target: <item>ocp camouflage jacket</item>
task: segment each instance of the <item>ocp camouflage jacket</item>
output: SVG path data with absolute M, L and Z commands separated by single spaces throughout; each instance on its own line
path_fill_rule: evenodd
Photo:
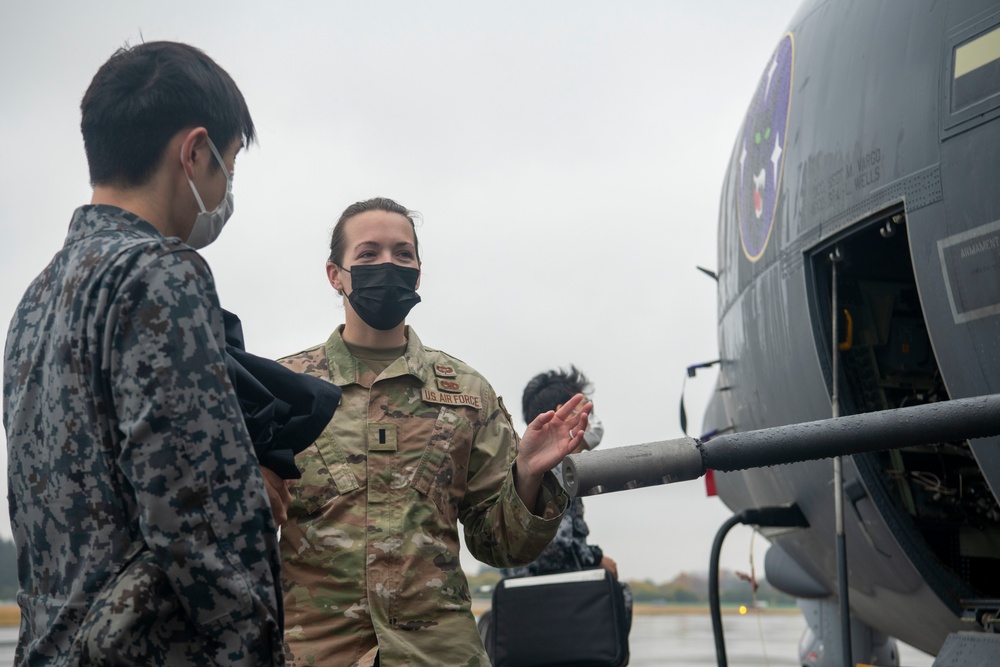
M 552 474 L 545 475 L 536 516 L 524 507 L 514 489 L 512 467 L 519 442 L 508 413 L 484 377 L 456 358 L 423 346 L 409 327 L 406 352 L 377 376 L 349 352 L 337 330 L 324 344 L 282 360 L 293 369 L 326 378 L 343 388 L 342 403 L 322 436 L 295 460 L 304 473 L 293 492 L 293 502 L 281 536 L 286 615 L 286 637 L 295 665 L 371 665 L 377 650 L 382 666 L 490 666 L 474 623 L 467 581 L 460 566 L 457 521 L 463 522 L 466 542 L 474 557 L 497 567 L 532 561 L 555 534 L 568 498 Z

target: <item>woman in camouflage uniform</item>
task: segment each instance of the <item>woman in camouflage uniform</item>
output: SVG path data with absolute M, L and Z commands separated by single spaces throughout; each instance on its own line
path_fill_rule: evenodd
M 582 442 L 589 406 L 582 394 L 531 422 L 520 444 L 506 409 L 485 378 L 457 358 L 424 346 L 404 318 L 418 299 L 420 264 L 412 213 L 394 201 L 380 198 L 360 202 L 346 209 L 333 231 L 327 271 L 330 284 L 344 297 L 345 321 L 325 343 L 281 360 L 290 368 L 330 380 L 343 389 L 342 403 L 321 437 L 295 460 L 304 474 L 292 490 L 293 500 L 281 536 L 288 656 L 293 665 L 490 665 L 475 627 L 467 581 L 460 567 L 457 522 L 463 522 L 467 543 L 475 558 L 502 568 L 532 561 L 554 536 L 568 499 L 550 470 Z

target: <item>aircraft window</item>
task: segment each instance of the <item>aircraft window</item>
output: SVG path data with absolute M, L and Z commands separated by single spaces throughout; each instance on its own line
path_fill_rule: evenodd
M 945 103 L 941 106 L 942 140 L 946 140 L 953 136 L 1000 117 L 1000 24 L 1000 12 L 988 18 L 949 36 L 946 41 L 948 58 L 945 63 L 947 71 L 943 77 L 942 92 Z
M 954 52 L 953 79 L 953 91 L 951 105 L 953 112 L 966 108 L 1000 92 L 1000 28 L 995 28 L 989 32 L 956 48 Z

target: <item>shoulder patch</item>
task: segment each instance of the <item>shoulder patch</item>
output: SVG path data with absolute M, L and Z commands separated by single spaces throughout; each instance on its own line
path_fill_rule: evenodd
M 460 406 L 468 406 L 477 409 L 482 409 L 482 402 L 480 397 L 475 395 L 459 393 L 446 393 L 437 391 L 424 387 L 422 390 L 422 398 L 425 402 L 438 404 Z

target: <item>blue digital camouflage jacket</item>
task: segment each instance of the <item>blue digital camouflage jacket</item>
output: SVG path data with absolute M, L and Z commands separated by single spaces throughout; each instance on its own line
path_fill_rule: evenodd
M 177 239 L 167 239 L 141 218 L 112 206 L 83 206 L 74 213 L 65 245 L 27 290 L 10 324 L 4 356 L 3 415 L 7 438 L 10 517 L 17 551 L 22 615 L 16 665 L 187 664 L 262 665 L 283 663 L 275 581 L 280 577 L 276 531 L 262 478 L 225 367 L 222 316 L 210 271 L 200 255 Z

